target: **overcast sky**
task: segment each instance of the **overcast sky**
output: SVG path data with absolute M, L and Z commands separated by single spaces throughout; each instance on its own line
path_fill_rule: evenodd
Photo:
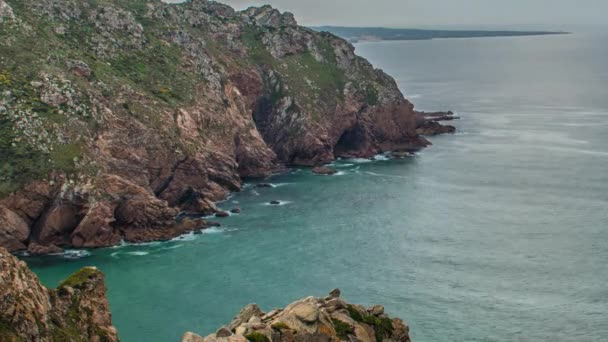
M 242 9 L 254 5 L 269 4 L 282 10 L 293 12 L 300 24 L 309 26 L 326 24 L 350 26 L 388 26 L 392 27 L 463 26 L 482 27 L 491 26 L 511 26 L 542 27 L 559 29 L 576 26 L 608 26 L 608 0 L 370 0 L 225 0 L 219 2 L 227 3 L 238 9 Z M 167 0 L 175 3 L 180 0 Z

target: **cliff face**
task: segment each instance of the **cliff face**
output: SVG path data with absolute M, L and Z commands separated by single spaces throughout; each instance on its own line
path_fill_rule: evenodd
M 0 247 L 0 341 L 103 341 L 110 342 L 118 340 L 116 330 L 112 325 L 108 303 L 105 296 L 106 290 L 103 273 L 93 268 L 85 268 L 74 274 L 66 280 L 56 289 L 50 290 L 41 285 L 37 277 L 27 267 L 25 263 L 12 256 L 8 251 Z
M 399 318 L 391 318 L 384 313 L 384 306 L 376 305 L 368 308 L 358 305 L 350 304 L 340 298 L 340 290 L 335 289 L 326 298 L 319 298 L 309 297 L 295 302 L 282 309 L 276 309 L 264 314 L 256 304 L 251 304 L 242 309 L 229 325 L 204 338 L 191 332 L 184 334 L 181 342 L 306 342 L 354 341 L 369 342 L 393 341 L 398 342 L 410 342 L 409 327 Z
M 174 220 L 179 212 L 202 214 L 215 212 L 214 202 L 241 188 L 241 177 L 265 176 L 287 165 L 313 165 L 325 163 L 339 156 L 367 157 L 381 151 L 419 149 L 429 143 L 416 132 L 427 122 L 402 95 L 393 79 L 354 54 L 353 46 L 329 33 L 318 33 L 297 25 L 293 15 L 266 6 L 239 12 L 213 1 L 194 0 L 181 4 L 166 4 L 158 0 L 111 0 L 97 1 L 55 0 L 0 0 L 0 231 L 0 244 L 14 251 L 26 249 L 33 253 L 54 252 L 60 247 L 97 247 L 113 245 L 121 240 L 140 241 L 164 239 L 207 226 L 203 220 Z

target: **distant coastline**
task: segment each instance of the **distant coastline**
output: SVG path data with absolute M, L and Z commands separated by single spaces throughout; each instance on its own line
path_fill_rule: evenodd
M 569 34 L 571 32 L 557 31 L 521 31 L 499 30 L 439 30 L 417 29 L 400 29 L 377 27 L 353 27 L 331 26 L 320 26 L 318 27 L 311 27 L 312 30 L 329 32 L 345 39 L 353 43 L 364 41 L 403 40 L 428 40 L 440 38 L 466 38 L 499 37 L 529 36 L 544 35 Z

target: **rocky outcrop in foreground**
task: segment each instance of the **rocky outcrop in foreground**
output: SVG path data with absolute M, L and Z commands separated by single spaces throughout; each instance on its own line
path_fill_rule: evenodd
M 12 342 L 23 341 L 64 341 L 77 342 L 82 341 L 109 342 L 118 341 L 116 329 L 112 325 L 103 273 L 94 268 L 84 268 L 63 281 L 57 289 L 48 289 L 41 284 L 35 274 L 29 270 L 24 262 L 11 255 L 8 251 L 0 247 L 0 341 Z
M 431 144 L 423 135 L 450 131 L 422 116 L 399 90 L 394 79 L 355 54 L 355 47 L 328 32 L 318 32 L 298 25 L 293 15 L 265 6 L 239 11 L 214 1 L 194 0 L 172 5 L 159 0 L 115 0 L 93 1 L 59 0 L 0 0 L 0 193 L 0 245 L 12 251 L 25 250 L 33 254 L 56 252 L 62 249 L 112 246 L 122 240 L 136 242 L 167 239 L 208 225 L 202 220 L 174 220 L 180 212 L 198 217 L 218 212 L 213 203 L 241 189 L 243 177 L 267 176 L 290 165 L 319 166 L 340 157 L 370 157 L 383 151 L 413 151 Z
M 340 298 L 340 290 L 335 289 L 326 298 L 319 298 L 309 297 L 290 304 L 283 309 L 275 309 L 265 314 L 257 305 L 251 304 L 242 309 L 228 326 L 220 328 L 216 333 L 203 337 L 190 332 L 184 334 L 181 342 L 320 342 L 343 341 L 380 342 L 409 342 L 409 327 L 399 318 L 391 318 L 384 313 L 384 307 L 378 304 L 368 308 L 359 305 L 350 304 Z

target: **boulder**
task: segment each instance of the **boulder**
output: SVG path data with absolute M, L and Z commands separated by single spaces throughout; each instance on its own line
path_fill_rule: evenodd
M 223 337 L 228 337 L 232 335 L 232 333 L 228 328 L 224 327 L 222 327 L 216 331 L 216 337 L 220 338 Z
M 378 316 L 383 315 L 384 313 L 384 306 L 380 305 L 374 305 L 368 309 L 368 311 L 371 315 Z
M 181 341 L 184 342 L 204 342 L 205 340 L 204 338 L 198 335 L 191 332 L 186 332 L 183 336 Z
M 36 255 L 40 255 L 53 254 L 62 253 L 63 251 L 61 248 L 55 245 L 41 245 L 35 242 L 31 242 L 28 246 L 27 253 L 34 256 Z
M 336 169 L 329 167 L 324 166 L 320 166 L 318 167 L 314 167 L 312 170 L 313 173 L 319 175 L 332 175 L 337 173 L 338 172 Z
M 303 303 L 292 308 L 293 315 L 294 313 L 298 318 L 304 322 L 309 323 L 315 322 L 319 316 L 319 312 L 318 308 L 313 305 L 309 303 Z
M 329 294 L 328 299 L 339 298 L 341 294 L 341 290 L 338 288 L 336 288 L 329 292 Z
M 237 214 L 241 213 L 241 209 L 239 208 L 234 208 L 229 212 Z
M 114 213 L 116 205 L 108 202 L 99 202 L 93 204 L 86 214 L 84 218 L 71 234 L 71 243 L 74 247 L 81 248 L 91 248 L 112 246 L 120 242 L 122 238 L 120 234 L 114 229 L 113 224 L 115 222 Z

